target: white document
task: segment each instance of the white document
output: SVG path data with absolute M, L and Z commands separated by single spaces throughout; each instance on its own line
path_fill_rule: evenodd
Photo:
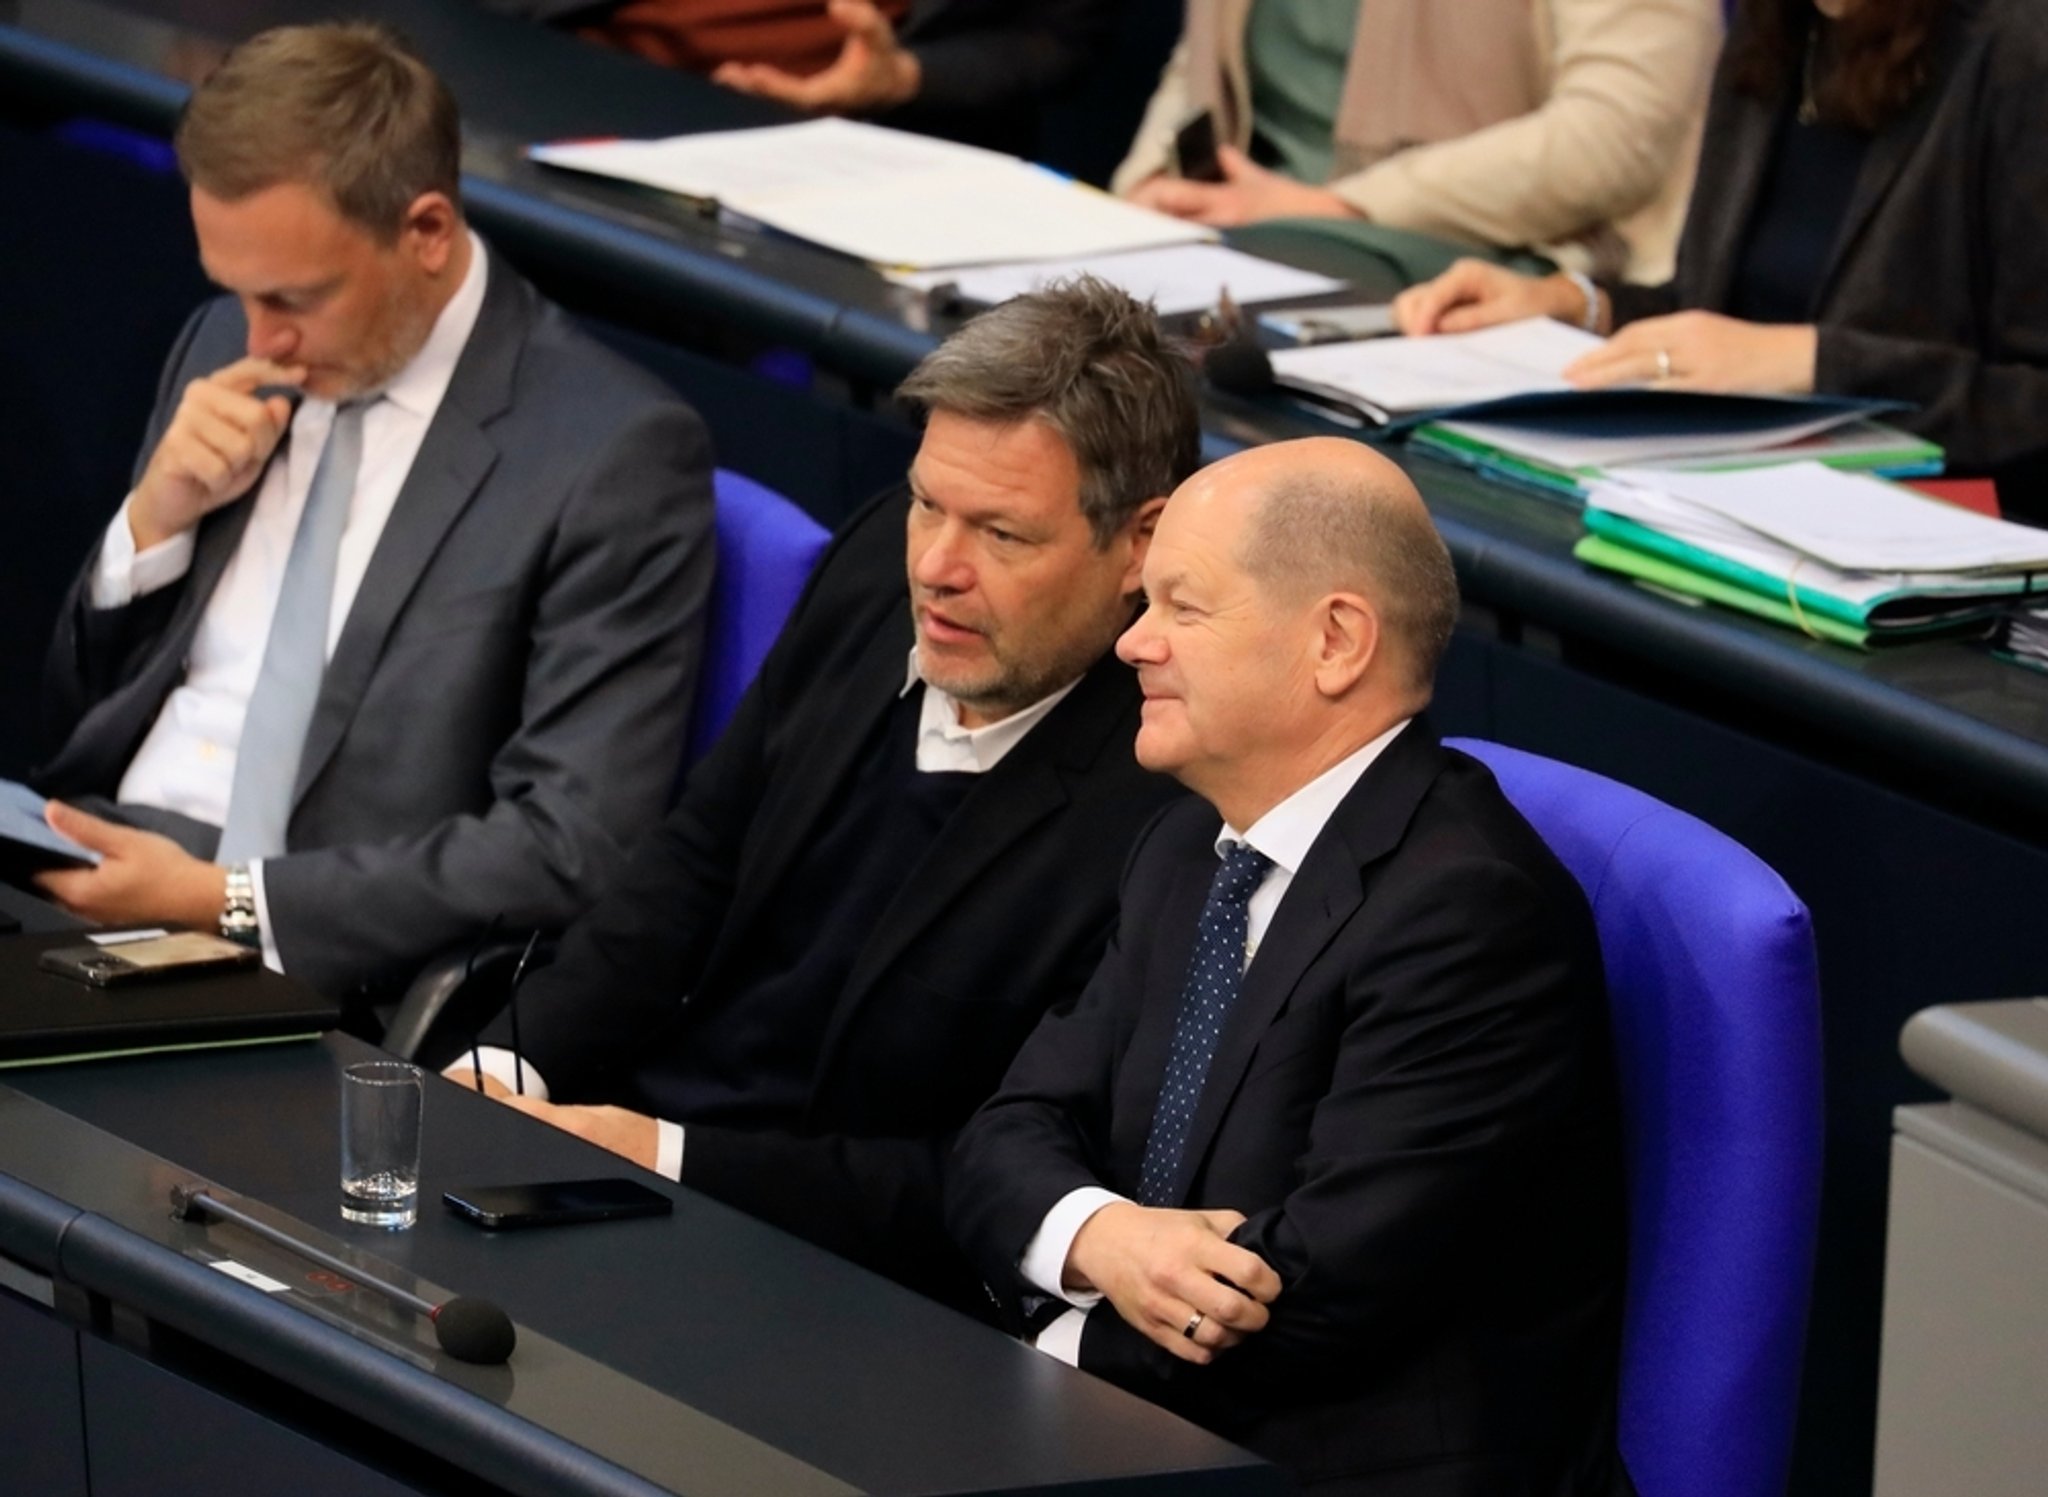
M 705 200 L 784 232 L 879 265 L 924 268 L 1107 254 L 1161 245 L 1213 240 L 1215 231 L 1131 205 L 1009 156 L 848 120 L 824 119 L 798 124 L 634 142 L 572 143 L 531 147 L 531 158 L 555 166 L 623 179 Z
M 925 289 L 950 280 L 967 300 L 993 305 L 1038 290 L 1055 281 L 1085 274 L 1100 278 L 1166 315 L 1216 308 L 1223 292 L 1239 305 L 1303 298 L 1342 289 L 1345 283 L 1331 277 L 1266 260 L 1220 244 L 1188 243 L 1122 253 L 971 267 L 955 273 L 923 272 L 893 278 Z
M 1726 472 L 1620 471 L 1613 475 L 1620 481 L 1659 489 L 1802 554 L 1846 570 L 1928 573 L 2011 571 L 2048 567 L 2048 531 L 1992 519 L 1867 476 L 1842 472 L 1814 462 Z
M 1578 357 L 1602 344 L 1599 337 L 1548 318 L 1533 318 L 1472 332 L 1327 344 L 1278 351 L 1271 358 L 1277 380 L 1336 392 L 1388 417 L 1456 407 L 1525 393 L 1570 389 L 1561 372 Z
M 1607 511 L 1781 582 L 1823 593 L 1863 608 L 1900 595 L 1978 596 L 1990 591 L 2019 590 L 2016 579 L 1997 587 L 1981 577 L 1960 576 L 1955 573 L 1849 569 L 1832 566 L 1682 498 L 1636 484 L 1602 481 L 1591 486 L 1587 507 Z

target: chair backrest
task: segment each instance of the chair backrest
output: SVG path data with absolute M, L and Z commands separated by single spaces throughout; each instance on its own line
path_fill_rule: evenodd
M 1818 966 L 1807 909 L 1775 873 L 1732 839 L 1636 790 L 1572 766 L 1487 742 L 1451 739 L 1450 744 L 1489 765 L 1507 795 L 1582 885 L 1593 910 L 1606 969 L 1624 1116 L 1630 1231 L 1620 1395 L 1620 1444 L 1641 1497 L 1781 1497 L 1788 1477 L 1817 1229 L 1823 1138 Z
M 716 741 L 772 645 L 829 540 L 829 532 L 790 501 L 744 476 L 719 468 L 714 475 L 717 566 L 710 599 L 700 673 L 685 752 L 685 764 L 696 762 Z

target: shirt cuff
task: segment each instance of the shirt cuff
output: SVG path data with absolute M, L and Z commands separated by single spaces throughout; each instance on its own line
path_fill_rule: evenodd
M 262 860 L 254 860 L 247 865 L 251 883 L 263 963 L 270 970 L 280 973 L 284 972 L 279 952 L 273 936 L 273 928 L 268 912 Z
M 471 1053 L 466 1051 L 442 1070 L 442 1075 L 460 1085 L 475 1089 L 475 1073 L 478 1068 L 487 1076 L 499 1082 L 509 1091 L 518 1092 L 523 1080 L 523 1094 L 540 1101 L 550 1100 L 549 1088 L 539 1072 L 530 1062 L 515 1063 L 514 1053 L 506 1048 L 484 1045 L 475 1047 L 473 1061 Z
M 1084 1187 L 1070 1192 L 1050 1209 L 1020 1259 L 1019 1270 L 1023 1277 L 1042 1291 L 1084 1310 L 1102 1301 L 1099 1291 L 1071 1291 L 1061 1283 L 1073 1240 L 1087 1220 L 1105 1206 L 1127 1199 L 1102 1187 Z
M 104 535 L 88 593 L 94 609 L 112 609 L 126 606 L 136 598 L 174 583 L 191 567 L 195 546 L 194 535 L 189 529 L 138 553 L 128 519 L 132 494 L 123 503 Z
M 1066 1311 L 1042 1330 L 1032 1343 L 1037 1350 L 1077 1369 L 1080 1365 L 1081 1342 L 1087 1321 L 1088 1312 L 1079 1308 Z
M 657 1148 L 655 1172 L 665 1178 L 674 1181 L 681 1181 L 684 1147 L 684 1128 L 680 1123 L 667 1120 L 657 1120 Z

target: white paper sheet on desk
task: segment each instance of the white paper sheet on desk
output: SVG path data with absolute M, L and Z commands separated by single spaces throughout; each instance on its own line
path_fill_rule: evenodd
M 662 139 L 565 142 L 532 146 L 527 155 L 546 164 L 624 180 L 739 207 L 740 200 L 860 186 L 874 187 L 911 174 L 989 163 L 1014 163 L 1015 158 L 978 148 L 854 121 L 826 118 L 797 124 L 676 136 Z
M 993 305 L 1039 289 L 1052 282 L 1085 274 L 1096 276 L 1141 301 L 1151 301 L 1160 314 L 1171 315 L 1215 308 L 1224 290 L 1240 305 L 1310 297 L 1344 288 L 1344 281 L 1267 260 L 1219 244 L 1192 243 L 1116 254 L 971 267 L 954 272 L 919 272 L 891 277 L 924 290 L 951 281 L 967 300 Z
M 1214 231 L 1125 203 L 1016 158 L 847 120 L 827 119 L 792 125 L 636 142 L 576 143 L 531 148 L 529 155 L 543 163 L 628 180 L 703 199 L 786 233 L 882 266 L 921 268 L 1093 255 L 1215 238 Z
M 1547 318 L 1533 318 L 1467 333 L 1328 344 L 1277 351 L 1272 360 L 1276 376 L 1337 390 L 1394 414 L 1446 409 L 1530 392 L 1568 389 L 1561 371 L 1578 357 L 1603 343 L 1598 337 Z
M 1977 590 L 1953 573 L 1924 573 L 1895 570 L 1874 571 L 1838 568 L 1803 554 L 1707 508 L 1659 490 L 1630 483 L 1598 481 L 1589 488 L 1588 506 L 1618 515 L 1767 576 L 1822 592 L 1862 607 L 1900 594 L 1921 593 L 1932 595 Z
M 1627 469 L 1614 473 L 1617 480 L 1663 490 L 1802 553 L 1846 570 L 1927 573 L 2027 569 L 2048 566 L 2048 531 L 1989 518 L 1871 477 L 1838 471 L 1814 462 L 1726 472 L 1706 473 Z

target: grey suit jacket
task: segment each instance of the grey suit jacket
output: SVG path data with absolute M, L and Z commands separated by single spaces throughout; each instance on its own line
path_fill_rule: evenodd
M 421 963 L 501 915 L 510 925 L 563 925 L 594 900 L 621 865 L 629 839 L 661 814 L 682 741 L 713 563 L 708 439 L 699 418 L 654 378 L 602 349 L 494 256 L 478 321 L 377 546 L 325 675 L 300 767 L 285 854 L 263 865 L 270 928 L 286 970 L 344 998 L 404 981 Z M 248 495 L 206 517 L 187 576 L 120 609 L 93 609 L 87 594 L 90 558 L 58 622 L 45 682 L 52 755 L 32 778 L 52 796 L 111 795 L 169 693 L 181 682 L 192 633 L 245 525 L 253 499 Z M 222 299 L 196 312 L 169 359 L 136 472 L 166 430 L 184 384 L 243 355 L 246 323 L 234 301 Z

